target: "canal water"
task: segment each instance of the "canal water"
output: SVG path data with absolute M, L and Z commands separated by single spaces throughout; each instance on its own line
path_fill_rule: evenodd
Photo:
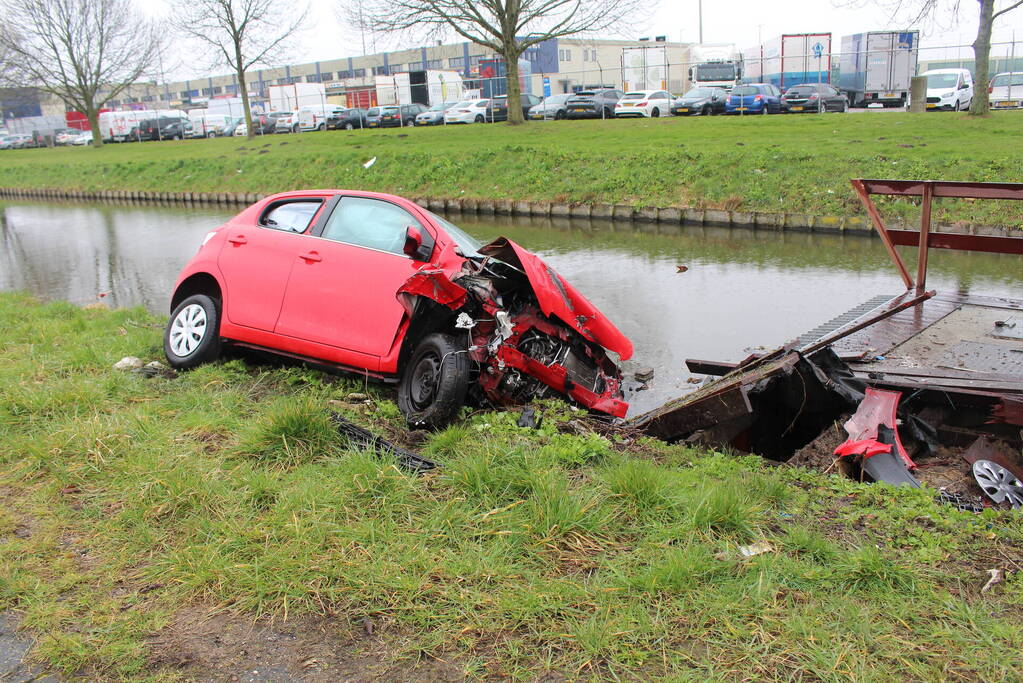
M 877 295 L 899 293 L 904 289 L 879 240 L 862 236 L 766 232 L 653 224 L 498 217 L 454 217 L 450 219 L 484 242 L 503 234 L 542 256 L 600 308 L 634 343 L 636 352 L 626 369 L 648 366 L 656 370 L 649 388 L 630 397 L 634 415 L 694 388 L 684 362 L 686 358 L 734 361 L 758 350 L 779 345 Z M 0 290 L 27 290 L 46 300 L 67 300 L 81 305 L 101 301 L 116 307 L 140 305 L 166 315 L 170 290 L 181 267 L 196 251 L 203 236 L 235 212 L 221 208 L 208 208 L 51 203 L 0 203 Z M 942 290 L 1023 298 L 1023 258 L 1014 256 L 938 251 L 931 252 L 929 286 Z M 903 253 L 911 265 L 913 249 Z

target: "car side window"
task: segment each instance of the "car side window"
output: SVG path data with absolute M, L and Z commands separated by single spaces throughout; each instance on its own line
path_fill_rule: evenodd
M 289 232 L 302 233 L 306 231 L 321 205 L 321 200 L 284 202 L 274 205 L 264 213 L 259 222 L 261 226 Z
M 387 201 L 357 197 L 343 197 L 330 216 L 321 234 L 322 238 L 368 248 L 403 255 L 407 227 L 417 227 L 423 234 L 423 229 L 419 221 L 403 209 Z

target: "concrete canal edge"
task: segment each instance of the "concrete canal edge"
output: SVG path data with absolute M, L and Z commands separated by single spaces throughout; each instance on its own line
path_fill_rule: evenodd
M 604 220 L 794 232 L 872 235 L 877 234 L 866 217 L 854 216 L 838 216 L 670 207 L 658 208 L 634 206 L 625 204 L 548 202 L 500 199 L 410 197 L 414 202 L 431 211 L 469 215 L 500 215 L 560 219 Z M 138 204 L 181 205 L 247 206 L 269 195 L 258 193 L 153 192 L 120 190 L 93 191 L 49 189 L 0 188 L 0 199 L 33 199 L 93 201 Z M 936 226 L 936 231 L 999 236 L 1015 236 L 1019 232 L 1008 227 L 957 224 Z

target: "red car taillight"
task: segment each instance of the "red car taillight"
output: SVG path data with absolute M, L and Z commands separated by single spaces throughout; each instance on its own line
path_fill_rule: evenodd
M 636 106 L 641 107 L 647 106 L 648 102 L 647 101 L 643 101 L 636 105 Z

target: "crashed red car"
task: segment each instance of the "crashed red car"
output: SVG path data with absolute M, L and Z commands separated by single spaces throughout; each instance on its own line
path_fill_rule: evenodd
M 205 236 L 201 248 L 179 275 L 171 301 L 171 315 L 164 337 L 164 352 L 172 366 L 183 370 L 217 358 L 224 343 L 257 348 L 399 384 L 398 403 L 411 426 L 441 427 L 468 401 L 506 405 L 557 394 L 595 412 L 622 418 L 626 411 L 619 368 L 608 351 L 624 360 L 632 356 L 632 343 L 582 295 L 537 256 L 503 237 L 483 247 L 454 225 L 406 199 L 386 194 L 339 190 L 286 192 L 261 200 Z

